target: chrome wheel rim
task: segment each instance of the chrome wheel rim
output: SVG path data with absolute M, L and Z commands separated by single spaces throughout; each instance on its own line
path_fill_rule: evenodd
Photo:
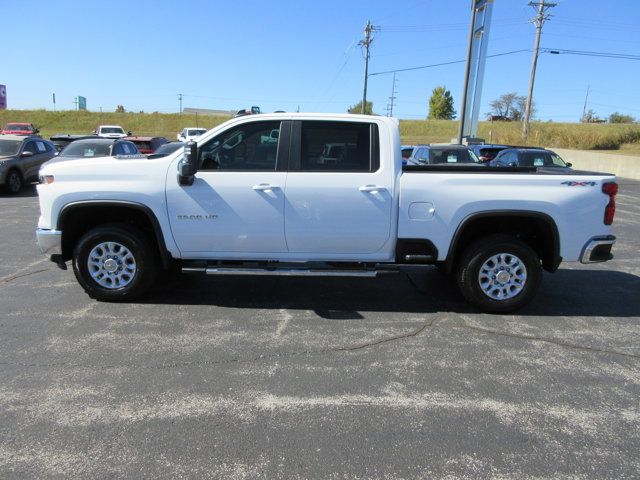
M 478 281 L 482 291 L 485 295 L 494 300 L 501 301 L 510 299 L 515 297 L 521 293 L 527 281 L 527 271 L 523 261 L 518 257 L 510 253 L 499 253 L 492 256 L 485 261 L 481 267 L 478 276 Z
M 128 248 L 121 244 L 116 242 L 102 242 L 94 247 L 89 254 L 87 262 L 88 271 L 96 283 L 105 288 L 110 289 L 118 289 L 127 286 L 133 279 L 137 271 L 137 266 L 135 258 Z

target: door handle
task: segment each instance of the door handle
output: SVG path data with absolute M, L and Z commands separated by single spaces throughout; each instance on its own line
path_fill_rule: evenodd
M 271 191 L 279 188 L 278 186 L 262 183 L 261 184 L 255 185 L 251 188 L 256 191 Z
M 371 185 L 367 185 L 359 187 L 359 191 L 364 192 L 371 192 L 373 193 L 382 191 L 386 191 L 386 188 L 381 186 Z

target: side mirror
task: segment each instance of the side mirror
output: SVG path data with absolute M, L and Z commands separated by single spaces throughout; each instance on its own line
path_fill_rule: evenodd
M 571 166 L 572 168 L 572 163 L 568 162 L 566 162 L 566 166 L 570 168 Z
M 23 151 L 20 155 L 21 157 L 25 157 L 25 158 L 33 156 L 33 152 L 29 151 Z
M 184 158 L 178 165 L 178 181 L 180 185 L 189 186 L 193 184 L 197 170 L 198 155 L 197 142 L 190 141 L 184 148 Z
M 517 165 L 517 163 L 515 162 L 510 162 L 506 165 L 509 167 L 516 167 Z
M 132 136 L 132 132 L 130 131 L 128 131 L 127 134 L 128 136 Z
M 35 134 L 39 134 L 40 133 L 40 129 L 38 128 L 37 127 L 34 131 Z

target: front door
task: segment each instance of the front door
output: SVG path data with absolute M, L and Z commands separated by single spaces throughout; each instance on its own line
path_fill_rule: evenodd
M 288 153 L 288 135 L 286 143 L 286 152 L 279 145 L 281 121 L 255 121 L 234 126 L 199 146 L 199 157 L 200 167 L 192 186 L 183 186 L 178 184 L 176 175 L 169 174 L 167 185 L 167 203 L 172 233 L 179 248 L 185 257 L 226 259 L 239 258 L 269 259 L 270 254 L 287 252 L 284 232 L 284 190 L 286 178 L 286 165 L 279 165 Z

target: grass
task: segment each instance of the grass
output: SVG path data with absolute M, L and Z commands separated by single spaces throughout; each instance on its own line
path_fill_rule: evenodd
M 0 124 L 11 122 L 30 122 L 40 127 L 42 136 L 46 138 L 57 133 L 90 134 L 98 124 L 113 124 L 120 125 L 138 135 L 163 136 L 171 140 L 175 139 L 177 133 L 187 126 L 198 126 L 210 128 L 225 121 L 230 117 L 185 114 L 135 113 L 107 113 L 79 111 L 13 110 L 0 110 Z M 640 150 L 640 125 L 594 124 L 544 122 L 532 122 L 529 136 L 526 141 L 521 137 L 521 122 L 479 122 L 479 136 L 488 142 L 520 145 L 524 144 L 551 147 L 593 150 L 613 150 L 622 153 L 637 154 Z M 448 142 L 457 135 L 458 121 L 434 120 L 426 121 L 404 120 L 399 123 L 403 144 L 434 143 Z
M 565 148 L 592 150 L 618 150 L 622 147 L 625 151 L 634 152 L 640 148 L 640 125 L 563 123 L 545 122 L 532 122 L 529 137 L 525 141 L 521 134 L 522 124 L 518 122 L 480 122 L 478 135 L 488 142 L 516 145 L 526 145 Z M 448 142 L 457 135 L 458 121 L 403 121 L 400 126 L 403 142 L 408 144 L 442 142 Z

